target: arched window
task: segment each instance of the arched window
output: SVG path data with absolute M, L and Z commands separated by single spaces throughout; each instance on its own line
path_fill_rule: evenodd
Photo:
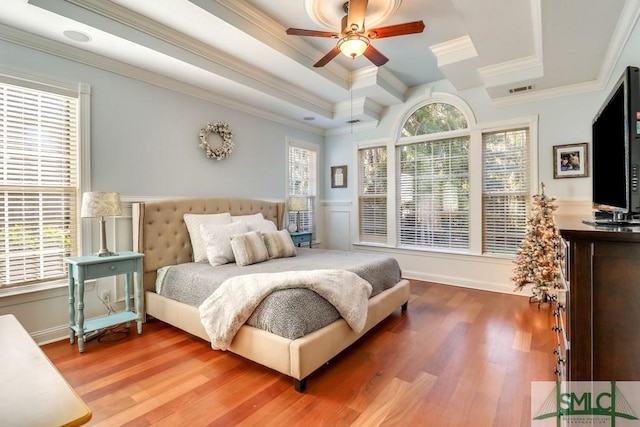
M 464 129 L 468 128 L 467 120 L 463 113 L 457 108 L 450 104 L 438 102 L 434 102 L 423 106 L 414 111 L 405 122 L 401 131 L 401 137 L 405 137 L 445 132 Z
M 397 124 L 394 141 L 362 143 L 358 150 L 359 204 L 360 242 L 391 245 L 408 249 L 429 250 L 444 252 L 501 255 L 513 256 L 518 252 L 526 227 L 526 218 L 531 189 L 530 183 L 535 181 L 536 160 L 529 145 L 536 145 L 537 116 L 507 120 L 488 124 L 477 123 L 470 107 L 459 97 L 445 93 L 429 94 L 429 99 L 411 108 Z
M 398 242 L 399 246 L 418 247 L 465 251 L 469 249 L 469 150 L 470 136 L 468 130 L 468 121 L 464 114 L 455 106 L 444 102 L 432 102 L 415 109 L 403 124 L 400 133 L 401 137 L 396 149 L 396 158 L 398 162 L 396 217 L 398 221 L 397 228 Z M 402 143 L 403 138 L 410 142 Z

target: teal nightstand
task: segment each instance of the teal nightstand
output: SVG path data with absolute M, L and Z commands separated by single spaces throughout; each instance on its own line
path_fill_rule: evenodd
M 301 246 L 301 244 L 308 243 L 310 249 L 311 247 L 312 249 L 312 232 L 290 232 L 294 245 Z
M 68 283 L 69 291 L 70 341 L 73 345 L 76 334 L 78 338 L 78 348 L 80 353 L 84 352 L 85 333 L 124 323 L 136 321 L 138 334 L 142 334 L 143 310 L 143 305 L 141 285 L 143 272 L 142 263 L 143 254 L 135 252 L 123 252 L 113 256 L 100 257 L 94 255 L 66 258 L 65 260 L 69 265 L 69 276 Z M 88 280 L 119 275 L 125 273 L 125 310 L 111 315 L 89 320 L 85 322 L 84 317 L 84 282 Z M 135 312 L 131 306 L 131 290 L 133 284 L 135 295 Z M 77 303 L 75 299 L 75 287 L 76 281 L 78 286 Z M 133 281 L 133 273 L 137 274 L 139 280 Z

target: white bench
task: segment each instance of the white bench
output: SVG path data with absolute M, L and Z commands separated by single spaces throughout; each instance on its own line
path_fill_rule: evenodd
M 0 376 L 2 383 L 0 390 L 0 417 L 2 425 L 15 427 L 22 426 L 77 426 L 87 423 L 91 418 L 92 414 L 89 408 L 66 381 L 19 322 L 13 315 L 2 315 L 0 319 Z

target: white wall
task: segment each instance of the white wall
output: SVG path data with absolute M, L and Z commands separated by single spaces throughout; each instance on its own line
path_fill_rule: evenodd
M 286 191 L 287 137 L 320 145 L 319 158 L 322 163 L 324 137 L 280 124 L 198 98 L 4 41 L 0 41 L 0 66 L 63 81 L 89 84 L 91 89 L 91 178 L 93 191 L 119 191 L 126 205 L 138 199 L 193 196 L 258 198 L 284 201 Z M 38 342 L 44 342 L 68 335 L 69 314 L 67 288 L 64 281 L 57 288 L 21 295 L 7 295 L 0 292 L 0 314 L 14 314 Z M 207 159 L 203 149 L 199 148 L 199 130 L 212 121 L 226 121 L 234 133 L 235 150 L 223 162 Z M 87 285 L 85 317 L 89 318 L 104 314 L 108 311 L 97 298 L 97 289 L 108 288 L 118 295 L 122 307 L 123 279 L 104 279 Z M 126 212 L 116 221 L 108 222 L 109 249 L 121 251 L 132 248 L 130 218 Z M 212 135 L 210 143 L 217 146 L 220 142 Z M 325 178 L 321 171 L 320 182 Z M 319 197 L 324 197 L 321 187 Z
M 458 92 L 446 81 L 414 88 L 404 104 L 391 107 L 376 129 L 350 134 L 328 136 L 326 143 L 326 166 L 347 164 L 350 184 L 348 189 L 331 189 L 329 183 L 325 183 L 325 216 L 332 219 L 326 238 L 328 242 L 338 242 L 345 246 L 343 230 L 349 230 L 353 241 L 357 241 L 357 169 L 356 148 L 360 142 L 394 141 L 399 127 L 404 119 L 431 91 L 453 94 L 464 100 L 472 109 L 479 124 L 538 115 L 538 180 L 546 184 L 546 194 L 558 197 L 558 214 L 573 214 L 587 217 L 591 215 L 591 178 L 553 179 L 553 146 L 584 142 L 591 143 L 591 125 L 592 119 L 627 65 L 640 65 L 640 31 L 637 25 L 611 74 L 606 80 L 606 87 L 600 90 L 539 101 L 500 107 L 493 104 L 483 89 L 477 89 Z M 502 292 L 513 292 L 511 278 L 514 265 L 512 259 L 486 256 L 468 256 L 361 245 L 351 245 L 352 249 L 358 251 L 390 253 L 397 258 L 406 277 Z
M 430 93 L 445 93 L 454 94 L 466 102 L 472 109 L 478 124 L 497 123 L 510 119 L 538 116 L 538 126 L 539 144 L 537 148 L 539 163 L 537 175 L 546 186 L 546 194 L 557 196 L 560 202 L 586 217 L 590 215 L 590 178 L 577 178 L 553 180 L 552 161 L 553 145 L 583 142 L 590 142 L 590 125 L 592 117 L 605 95 L 598 93 L 585 94 L 507 107 L 494 107 L 482 89 L 456 92 L 446 80 L 431 85 L 415 88 L 405 105 L 392 107 L 377 129 L 355 134 L 328 136 L 326 144 L 327 166 L 338 164 L 348 164 L 350 188 L 339 191 L 326 187 L 325 215 L 333 219 L 326 239 L 330 242 L 344 237 L 340 234 L 332 234 L 334 230 L 350 230 L 352 241 L 357 241 L 357 171 L 356 146 L 361 142 L 395 140 L 398 128 L 406 116 L 418 105 L 426 100 Z M 416 251 L 367 245 L 351 245 L 352 249 L 357 251 L 389 253 L 398 259 L 405 277 L 454 285 L 508 293 L 514 291 L 511 278 L 514 265 L 513 258 L 481 255 L 457 255 L 431 251 Z
M 480 123 L 534 115 L 539 115 L 539 179 L 547 184 L 547 194 L 558 196 L 562 210 L 589 214 L 591 178 L 554 180 L 551 167 L 552 146 L 562 144 L 590 141 L 590 122 L 612 85 L 626 65 L 640 65 L 640 32 L 636 29 L 620 58 L 605 90 L 509 107 L 495 107 L 482 90 L 471 90 L 458 93 L 445 81 L 413 89 L 405 104 L 390 108 L 376 129 L 352 134 L 332 136 L 325 138 L 213 103 L 42 52 L 0 41 L 0 64 L 66 81 L 88 83 L 91 87 L 91 177 L 93 190 L 119 191 L 127 202 L 140 198 L 154 198 L 178 196 L 233 196 L 283 200 L 285 196 L 286 138 L 290 137 L 321 145 L 320 176 L 321 224 L 325 230 L 320 237 L 328 247 L 376 252 L 381 250 L 374 247 L 352 246 L 357 200 L 355 146 L 356 142 L 393 138 L 402 119 L 427 90 L 457 94 L 470 105 Z M 511 293 L 513 287 L 509 279 L 513 265 L 510 259 L 441 254 L 393 249 L 382 249 L 398 258 L 404 273 L 408 277 Z M 0 297 L 0 314 L 14 313 L 39 343 L 67 336 L 68 306 L 66 286 L 27 295 Z M 226 121 L 235 133 L 236 151 L 222 163 L 207 159 L 198 145 L 199 129 L 211 121 Z M 113 248 L 120 250 L 130 249 L 130 225 L 126 216 L 110 225 Z M 88 286 L 87 318 L 106 313 L 94 295 L 97 287 L 106 286 L 121 295 L 121 282 L 108 281 Z M 349 165 L 348 189 L 331 189 L 327 171 L 331 165 Z

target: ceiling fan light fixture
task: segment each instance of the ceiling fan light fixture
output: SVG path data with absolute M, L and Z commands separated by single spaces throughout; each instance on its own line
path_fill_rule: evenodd
M 362 55 L 368 47 L 370 42 L 368 38 L 364 36 L 357 34 L 353 34 L 342 37 L 338 43 L 338 47 L 341 52 L 346 56 L 351 58 L 355 58 Z

